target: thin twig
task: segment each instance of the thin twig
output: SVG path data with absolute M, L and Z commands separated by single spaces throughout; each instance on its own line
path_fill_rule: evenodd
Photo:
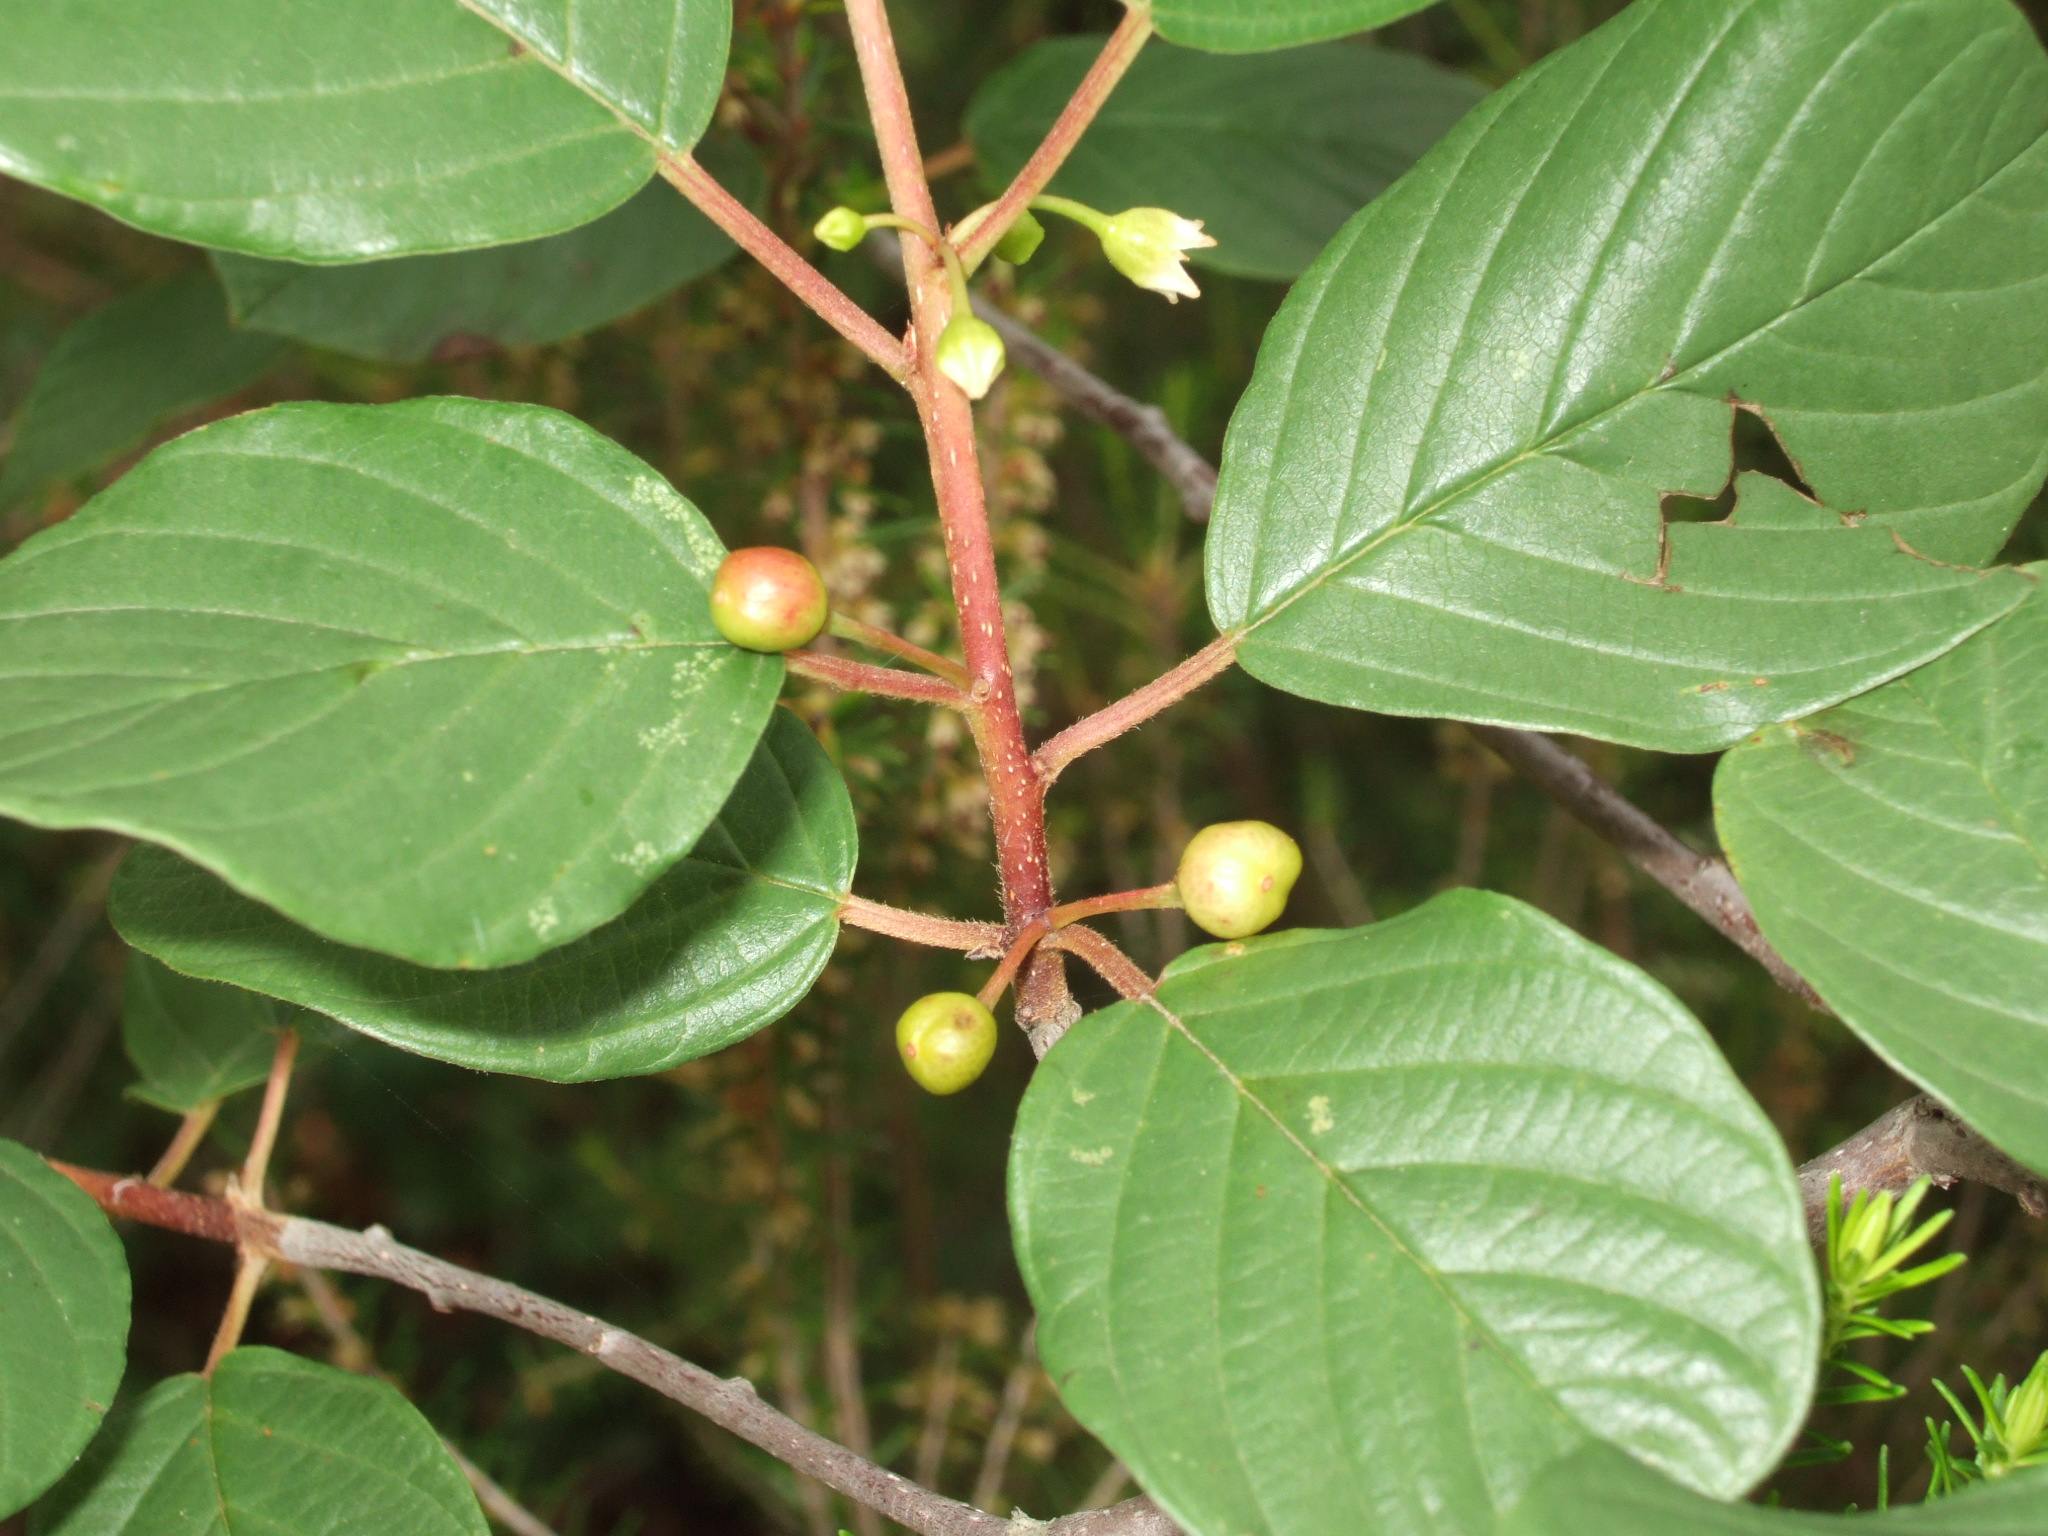
M 1160 474 L 1179 497 L 1188 519 L 1207 523 L 1213 508 L 1217 483 L 1216 468 L 1175 432 L 1164 410 L 1125 394 L 1037 335 L 1033 330 L 979 293 L 973 299 L 974 312 L 1000 332 L 1009 360 L 1040 376 L 1078 413 L 1119 434 Z
M 1104 915 L 1135 911 L 1180 908 L 1183 904 L 1177 883 L 1169 881 L 1152 886 L 1112 893 L 1058 905 L 1048 915 L 1050 925 L 1056 928 Z
M 1031 200 L 1043 192 L 1137 56 L 1152 31 L 1150 5 L 1131 5 L 1046 135 L 987 214 L 959 244 L 960 258 L 970 270 L 985 258 Z
M 846 692 L 858 692 L 967 711 L 972 701 L 961 689 L 942 677 L 884 667 L 802 649 L 783 652 L 783 659 L 790 672 Z
M 899 658 L 949 681 L 963 691 L 971 687 L 971 680 L 964 666 L 880 627 L 871 625 L 835 610 L 829 616 L 828 629 L 834 635 Z
M 930 947 L 960 951 L 972 958 L 988 958 L 1002 955 L 1007 943 L 1005 930 L 998 924 L 934 916 L 850 895 L 843 899 L 838 915 L 842 923 Z
M 1046 946 L 1063 950 L 1084 961 L 1127 1000 L 1140 1000 L 1152 996 L 1156 989 L 1155 980 L 1099 931 L 1080 924 L 1075 924 L 1055 931 L 1043 941 Z M 1047 1041 L 1037 1053 L 1042 1057 L 1054 1041 Z M 1040 1042 L 1034 1037 L 1034 1047 Z
M 51 1161 L 50 1166 L 71 1179 L 109 1213 L 212 1241 L 242 1244 L 292 1264 L 377 1278 L 422 1293 L 438 1308 L 492 1317 L 568 1346 L 698 1413 L 782 1461 L 923 1536 L 1015 1536 L 1016 1525 L 930 1491 L 848 1452 L 768 1405 L 745 1379 L 722 1379 L 669 1351 L 584 1313 L 505 1281 L 454 1265 L 399 1243 L 381 1226 L 360 1233 L 322 1222 L 233 1206 L 224 1200 L 151 1187 L 145 1181 Z M 1145 1500 L 1131 1500 L 1110 1510 L 1068 1515 L 1045 1526 L 1046 1536 L 1172 1536 L 1177 1528 Z
M 2031 1217 L 2048 1216 L 2048 1187 L 1924 1093 L 1906 1100 L 1851 1137 L 1800 1167 L 1798 1175 L 1812 1239 L 1818 1244 L 1825 1240 L 1827 1191 L 1831 1175 L 1841 1174 L 1845 1198 L 1860 1190 L 1901 1192 L 1923 1176 L 1944 1189 L 1964 1180 L 2010 1194 Z
M 1234 636 L 1222 635 L 1160 677 L 1059 732 L 1033 753 L 1032 764 L 1042 783 L 1049 786 L 1070 762 L 1156 716 L 1228 669 L 1234 663 L 1236 643 Z
M 1690 848 L 1599 777 L 1582 759 L 1548 736 L 1528 731 L 1478 724 L 1467 727 L 1480 740 L 1580 821 L 1757 961 L 1781 987 L 1816 1008 L 1826 1008 L 1820 997 L 1761 934 L 1748 900 L 1725 862 Z
M 265 1209 L 264 1185 L 282 1118 L 298 1044 L 297 1030 L 288 1028 L 279 1032 L 254 1133 L 237 1183 L 230 1185 L 230 1202 L 258 1211 Z M 268 1256 L 254 1245 L 239 1245 L 237 1266 L 227 1303 L 208 1353 L 205 1370 L 209 1376 L 224 1357 L 239 1344 L 256 1293 L 269 1262 Z
M 1017 973 L 1052 926 L 1051 914 L 1044 914 L 1023 926 L 1011 943 L 997 967 L 978 992 L 978 999 L 984 1007 L 993 1008 Z
M 212 1098 L 196 1106 L 182 1117 L 177 1131 L 147 1176 L 150 1183 L 159 1187 L 168 1187 L 176 1183 L 206 1135 L 218 1112 L 220 1101 Z

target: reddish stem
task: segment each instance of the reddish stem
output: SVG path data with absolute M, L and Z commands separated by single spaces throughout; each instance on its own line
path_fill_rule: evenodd
M 1056 906 L 1049 915 L 1051 927 L 1059 928 L 1098 916 L 1129 911 L 1181 907 L 1183 903 L 1176 883 L 1168 882 L 1159 885 L 1103 895 Z
M 1026 924 L 1013 941 L 997 967 L 977 994 L 984 1007 L 993 1008 L 1019 970 L 1051 928 L 1051 914 L 1044 914 Z
M 846 896 L 838 913 L 845 924 L 915 943 L 975 955 L 999 953 L 1006 940 L 1005 930 L 999 925 L 923 914 L 850 895 Z
M 953 683 L 963 691 L 972 686 L 966 670 L 960 663 L 931 651 L 891 632 L 835 611 L 828 620 L 828 629 L 834 635 L 878 651 L 896 656 Z
M 1077 924 L 1057 930 L 1045 939 L 1044 945 L 1074 954 L 1098 973 L 1126 1000 L 1144 1000 L 1156 992 L 1156 982 L 1115 944 L 1096 930 Z
M 784 661 L 790 672 L 847 692 L 860 692 L 969 711 L 972 701 L 961 689 L 943 678 L 878 666 L 802 649 L 782 653 Z
M 1228 669 L 1235 660 L 1236 636 L 1223 635 L 1157 679 L 1061 731 L 1042 745 L 1033 756 L 1033 767 L 1044 787 L 1049 787 L 1070 762 L 1147 721 Z
M 801 301 L 899 382 L 905 377 L 907 364 L 903 345 L 830 280 L 771 230 L 689 155 L 664 155 L 658 157 L 657 170 L 712 222 L 784 284 Z
M 1015 693 L 970 406 L 964 394 L 937 371 L 932 346 L 947 321 L 952 301 L 944 273 L 922 239 L 905 235 L 902 245 L 912 308 L 909 384 L 924 430 L 974 704 L 969 715 L 990 795 L 1005 915 L 1014 929 L 1051 909 L 1052 889 L 1047 863 L 1042 794 L 1026 748 Z M 904 218 L 932 228 L 938 224 L 883 0 L 847 0 L 846 9 L 894 211 Z M 1018 1020 L 1029 1031 L 1063 1027 L 1076 1014 L 1057 958 L 1043 952 L 1033 959 L 1018 990 Z
M 1149 5 L 1132 5 L 1105 44 L 1102 51 L 1036 149 L 989 212 L 958 245 L 962 265 L 971 271 L 984 259 L 1032 199 L 1044 191 L 1152 33 Z

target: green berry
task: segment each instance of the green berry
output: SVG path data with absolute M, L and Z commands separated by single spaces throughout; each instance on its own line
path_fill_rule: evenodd
M 825 586 L 816 566 L 797 552 L 770 545 L 732 551 L 722 562 L 711 585 L 710 608 L 715 628 L 734 645 L 759 652 L 782 652 L 807 644 L 824 626 L 830 609 Z
M 1302 853 L 1293 839 L 1269 823 L 1248 820 L 1213 824 L 1201 830 L 1187 843 L 1176 873 L 1176 885 L 1189 918 L 1207 933 L 1222 939 L 1242 938 L 1262 931 L 1279 917 L 1302 867 Z
M 949 1095 L 963 1090 L 980 1076 L 994 1053 L 999 1029 L 993 1013 L 974 996 L 957 992 L 938 992 L 920 998 L 903 1012 L 895 1026 L 898 1051 L 909 1073 L 918 1084 L 935 1095 Z
M 820 242 L 833 250 L 844 253 L 854 251 L 864 238 L 869 228 L 867 217 L 848 207 L 840 206 L 830 210 L 816 222 L 813 232 Z

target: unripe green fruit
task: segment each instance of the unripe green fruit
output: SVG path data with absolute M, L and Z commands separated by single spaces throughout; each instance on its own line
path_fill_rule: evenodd
M 1189 918 L 1207 933 L 1222 939 L 1242 938 L 1262 931 L 1279 917 L 1302 868 L 1302 853 L 1292 837 L 1266 822 L 1249 820 L 1213 824 L 1201 830 L 1187 844 L 1176 873 L 1176 885 Z
M 759 652 L 782 652 L 807 644 L 824 627 L 830 605 L 822 578 L 811 562 L 795 551 L 769 546 L 739 549 L 728 554 L 715 575 L 710 596 L 711 615 L 718 632 L 734 645 Z
M 935 1095 L 948 1095 L 966 1088 L 980 1076 L 994 1053 L 999 1028 L 992 1012 L 973 996 L 957 992 L 938 992 L 921 997 L 903 1012 L 895 1026 L 898 1051 L 909 1073 L 918 1084 Z

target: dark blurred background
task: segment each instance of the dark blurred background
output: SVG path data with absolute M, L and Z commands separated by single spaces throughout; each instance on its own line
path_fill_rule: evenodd
M 963 963 L 849 932 L 818 990 L 780 1024 L 715 1057 L 654 1078 L 569 1087 L 474 1075 L 315 1025 L 275 1169 L 290 1209 L 354 1226 L 382 1221 L 408 1241 L 590 1309 L 725 1373 L 743 1373 L 787 1410 L 947 1493 L 1048 1517 L 1129 1491 L 1106 1455 L 1064 1415 L 1033 1359 L 1002 1206 L 1007 1123 L 1031 1062 L 1017 1037 L 968 1097 L 927 1100 L 896 1067 L 889 1027 L 917 992 L 978 981 Z M 1058 883 L 1071 896 L 1169 879 L 1181 840 L 1206 820 L 1257 815 L 1299 830 L 1309 861 L 1289 921 L 1347 926 L 1402 912 L 1449 885 L 1484 886 L 1526 898 L 1653 973 L 1701 1016 L 1801 1160 L 1856 1129 L 1910 1091 L 1839 1025 L 1800 1006 L 1713 932 L 1501 767 L 1458 726 L 1322 709 L 1231 675 L 1159 724 L 1084 760 L 1064 777 L 1051 807 Z M 826 569 L 838 602 L 928 642 L 950 645 L 950 608 L 915 424 L 898 394 L 758 273 L 737 260 L 612 328 L 563 344 L 394 368 L 300 348 L 254 387 L 163 426 L 158 436 L 283 398 L 379 401 L 438 391 L 549 404 L 578 414 L 662 468 L 732 543 L 799 543 Z M 562 1536 L 872 1532 L 883 1528 L 650 1394 L 552 1346 L 369 1283 L 306 1284 L 287 1275 L 265 1289 L 248 1337 L 396 1374 L 436 1426 Z M 1064 415 L 1044 385 L 1015 368 L 980 417 L 1021 682 L 1041 734 L 1154 675 L 1206 640 L 1200 528 L 1121 441 Z M 171 1116 L 129 1101 L 119 1030 L 124 951 L 102 915 L 118 839 L 0 825 L 0 1134 L 102 1168 L 146 1168 L 175 1127 Z M 1005 301 L 1214 453 L 1282 287 L 1205 275 L 1203 302 L 1171 307 L 1121 285 L 1080 240 L 1051 240 Z M 1873 1499 L 1876 1446 L 1889 1440 L 1899 1495 L 1918 1493 L 1927 1380 L 1962 1363 L 2021 1375 L 2047 1340 L 2048 1234 L 2001 1198 L 1966 1188 L 1947 1237 L 1972 1259 L 1924 1299 L 1938 1331 L 1881 1356 L 1914 1393 L 1899 1404 L 1833 1412 L 1822 1425 L 1859 1443 L 1849 1463 L 1779 1478 L 1785 1501 L 1823 1509 Z M 993 915 L 992 853 L 971 748 L 948 715 L 792 691 L 847 772 L 862 822 L 862 893 L 957 915 Z M 881 204 L 852 58 L 829 6 L 741 0 L 730 91 L 715 135 L 752 139 L 768 166 L 770 219 L 793 236 L 833 201 Z M 203 256 L 22 185 L 0 181 L 0 422 L 66 326 L 142 280 L 202 267 Z M 927 153 L 946 150 L 976 83 L 1034 39 L 1111 25 L 1112 0 L 894 0 Z M 231 1273 L 228 1252 L 140 1229 L 126 1234 L 137 1285 L 130 1386 L 201 1364 Z M 1495 82 L 1620 9 L 1612 0 L 1460 0 L 1385 30 L 1377 40 Z M 1585 745 L 1597 768 L 1696 846 L 1711 847 L 1710 760 Z M 0 514 L 0 552 L 62 518 L 123 464 Z M 1123 918 L 1111 932 L 1154 968 L 1188 943 L 1176 913 Z M 233 1101 L 190 1178 L 201 1180 L 238 1158 L 255 1104 Z M 858 257 L 832 272 L 893 325 L 901 297 Z M 986 195 L 970 166 L 940 184 L 941 211 L 955 217 Z M 2048 556 L 2048 518 L 2035 506 L 2012 555 Z

